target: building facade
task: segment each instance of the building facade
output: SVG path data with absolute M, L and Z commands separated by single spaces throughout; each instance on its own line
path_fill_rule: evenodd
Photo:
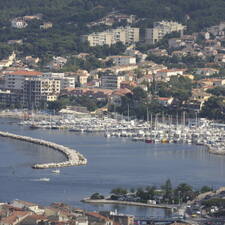
M 161 40 L 165 35 L 174 32 L 180 32 L 182 33 L 186 27 L 183 25 L 176 22 L 170 21 L 163 21 L 159 22 L 155 22 L 153 26 L 153 28 L 147 28 L 145 34 L 145 41 L 150 44 L 154 44 Z
M 100 46 L 104 45 L 108 45 L 110 46 L 118 42 L 122 42 L 123 44 L 127 44 L 134 43 L 139 41 L 139 28 L 135 28 L 131 27 L 127 26 L 129 27 L 122 27 L 115 29 L 108 30 L 103 32 L 93 33 L 89 35 L 84 35 L 82 38 L 83 41 L 88 41 L 91 47 L 92 46 L 96 46 L 100 45 Z

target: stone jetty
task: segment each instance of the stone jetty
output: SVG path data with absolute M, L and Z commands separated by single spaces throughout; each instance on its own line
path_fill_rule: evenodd
M 48 147 L 63 153 L 66 156 L 67 160 L 63 162 L 56 163 L 52 163 L 36 164 L 32 166 L 32 168 L 37 169 L 57 168 L 64 167 L 73 166 L 86 165 L 87 163 L 87 159 L 80 153 L 73 149 L 51 142 L 43 140 L 25 136 L 22 136 L 6 132 L 1 132 L 0 130 L 0 136 L 14 139 L 18 140 L 32 143 L 37 144 Z

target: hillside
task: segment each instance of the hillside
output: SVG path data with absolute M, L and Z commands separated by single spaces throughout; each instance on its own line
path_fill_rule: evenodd
M 100 28 L 87 28 L 86 23 L 100 19 L 114 9 L 129 14 L 133 14 L 140 18 L 145 18 L 144 20 L 140 20 L 136 25 L 140 27 L 151 27 L 154 21 L 165 19 L 175 20 L 187 25 L 189 32 L 198 31 L 205 27 L 213 25 L 225 19 L 225 0 L 185 0 L 120 0 L 40 0 L 8 0 L 6 1 L 0 0 L 0 23 L 1 27 L 0 46 L 0 56 L 1 58 L 8 54 L 15 47 L 6 45 L 8 40 L 23 39 L 25 43 L 21 46 L 16 46 L 16 50 L 25 55 L 32 55 L 47 58 L 53 55 L 61 55 L 72 54 L 83 51 L 89 51 L 88 46 L 82 44 L 79 39 L 80 35 L 88 33 Z M 18 29 L 12 28 L 10 22 L 13 18 L 28 15 L 33 15 L 38 13 L 43 15 L 42 21 L 32 20 L 25 29 Z M 45 21 L 49 21 L 53 23 L 53 29 L 41 30 L 40 26 Z

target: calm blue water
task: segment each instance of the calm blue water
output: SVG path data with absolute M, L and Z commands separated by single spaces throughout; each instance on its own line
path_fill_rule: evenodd
M 99 192 L 103 194 L 108 194 L 112 188 L 119 187 L 138 187 L 150 185 L 159 185 L 165 182 L 169 177 L 174 184 L 185 182 L 190 184 L 197 188 L 205 185 L 209 185 L 215 187 L 223 186 L 225 182 L 225 156 L 218 156 L 209 154 L 203 147 L 188 145 L 160 144 L 156 145 L 134 142 L 128 139 L 116 138 L 107 139 L 100 135 L 80 135 L 66 131 L 50 130 L 31 130 L 14 124 L 10 124 L 4 119 L 0 119 L 0 130 L 8 131 L 13 133 L 45 139 L 74 148 L 86 156 L 88 160 L 88 166 L 62 168 L 60 174 L 54 174 L 49 170 L 34 170 L 30 167 L 35 163 L 40 162 L 45 162 L 60 161 L 64 160 L 63 155 L 58 152 L 36 145 L 0 137 L 0 201 L 10 201 L 16 198 L 35 202 L 46 205 L 56 201 L 62 201 L 78 207 L 94 210 L 118 209 L 119 211 L 137 215 L 160 216 L 165 214 L 165 210 L 138 207 L 118 206 L 107 205 L 103 206 L 99 206 L 84 204 L 79 201 L 95 192 Z M 45 177 L 51 178 L 49 182 L 41 182 L 36 180 Z

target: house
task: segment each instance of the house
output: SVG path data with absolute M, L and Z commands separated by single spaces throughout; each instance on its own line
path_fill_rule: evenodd
M 172 38 L 168 40 L 169 48 L 177 48 L 184 47 L 186 45 L 184 41 L 183 41 L 179 38 Z
M 26 21 L 22 18 L 14 18 L 11 22 L 11 26 L 14 28 L 21 29 L 26 28 L 28 25 Z
M 121 100 L 123 99 L 120 99 L 124 96 L 130 94 L 128 95 L 133 95 L 133 92 L 130 90 L 126 88 L 121 88 L 123 89 L 118 89 L 112 92 L 111 97 L 110 95 L 109 101 L 110 103 L 118 106 L 121 106 L 122 101 Z
M 203 103 L 208 100 L 211 96 L 212 95 L 206 92 L 202 89 L 192 89 L 192 95 L 190 99 L 192 101 L 197 101 Z
M 157 71 L 156 75 L 157 79 L 161 79 L 163 81 L 169 81 L 172 75 L 173 76 L 183 75 L 183 74 L 185 70 L 183 69 L 164 69 L 162 70 Z
M 19 200 L 16 200 L 12 201 L 10 205 L 11 205 L 15 207 L 31 211 L 37 214 L 39 214 L 39 215 L 44 213 L 43 209 L 40 209 L 38 204 L 33 203 L 25 201 Z
M 40 29 L 44 29 L 45 30 L 53 27 L 53 23 L 49 22 L 44 22 L 41 26 L 40 24 Z
M 225 79 L 215 78 L 207 78 L 209 79 L 204 79 L 197 81 L 197 83 L 198 87 L 202 87 L 206 89 L 209 88 L 211 88 L 217 86 L 221 86 L 225 85 Z
M 218 69 L 210 68 L 198 68 L 195 73 L 197 74 L 195 75 L 210 76 L 220 73 L 219 72 L 219 70 Z
M 123 89 L 123 88 L 132 89 L 137 86 L 137 83 L 133 81 L 122 81 L 120 84 L 120 88 Z
M 5 217 L 0 220 L 0 225 L 16 225 L 18 224 L 23 220 L 30 215 L 32 215 L 32 212 L 18 211 L 13 211 L 9 216 Z
M 48 219 L 47 217 L 41 215 L 37 215 L 33 214 L 35 215 L 29 215 L 20 222 L 20 225 L 37 225 L 41 224 L 43 225 L 47 225 L 49 220 Z
M 101 211 L 103 212 L 98 212 L 102 215 L 108 217 L 115 222 L 119 224 L 126 225 L 133 225 L 134 223 L 134 216 L 122 214 L 116 212 L 108 211 Z
M 225 63 L 225 54 L 217 54 L 214 59 L 214 62 L 217 63 Z
M 174 98 L 172 97 L 158 97 L 157 100 L 158 98 L 158 102 L 164 106 L 167 106 L 172 104 Z
M 66 222 L 70 220 L 71 216 L 70 212 L 52 207 L 48 206 L 50 207 L 45 207 L 44 212 L 44 216 L 45 216 L 50 220 L 58 221 L 62 222 Z
M 89 225 L 113 225 L 113 221 L 107 217 L 100 214 L 96 212 L 87 212 L 86 215 L 88 217 Z

